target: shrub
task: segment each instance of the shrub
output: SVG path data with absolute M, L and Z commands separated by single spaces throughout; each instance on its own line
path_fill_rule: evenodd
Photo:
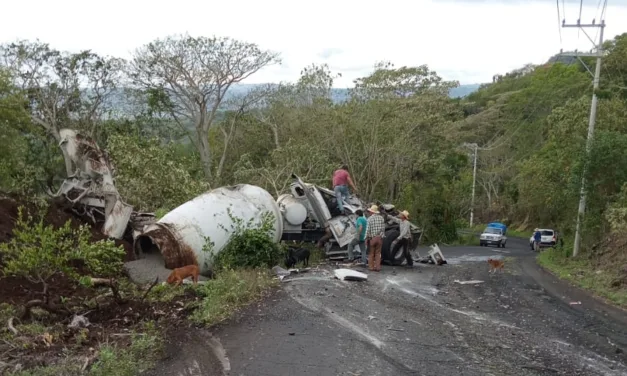
M 72 229 L 70 221 L 66 222 L 64 226 L 56 229 L 52 226 L 43 224 L 43 214 L 37 222 L 29 215 L 25 218 L 23 206 L 18 211 L 18 216 L 11 241 L 7 243 L 0 244 L 0 257 L 3 261 L 2 272 L 7 275 L 24 277 L 35 283 L 42 283 L 45 291 L 47 282 L 54 274 L 63 274 L 72 279 L 77 280 L 79 276 L 75 266 L 77 261 L 84 263 L 90 272 L 106 277 L 110 277 L 120 273 L 123 264 L 124 250 L 115 246 L 114 241 L 101 241 L 93 243 L 90 240 L 90 232 L 88 226 L 82 226 L 77 229 Z
M 274 229 L 274 222 L 275 218 L 272 213 L 264 213 L 261 224 L 257 226 L 253 225 L 252 220 L 245 224 L 241 219 L 234 217 L 230 211 L 229 213 L 234 223 L 233 232 L 228 244 L 213 258 L 213 266 L 216 270 L 238 268 L 271 267 L 275 265 L 280 261 L 284 251 L 280 245 L 274 242 L 270 235 Z

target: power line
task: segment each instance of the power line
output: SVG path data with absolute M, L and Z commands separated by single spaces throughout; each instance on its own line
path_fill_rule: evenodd
M 578 22 L 580 22 L 582 14 L 582 12 L 583 0 L 580 0 L 580 11 L 578 19 Z
M 581 20 L 582 12 L 583 0 L 580 0 L 580 11 L 579 16 L 577 20 L 577 21 L 579 24 Z M 580 34 L 581 29 L 578 29 L 578 35 L 577 37 L 579 42 Z
M 563 21 L 560 15 L 559 0 L 556 0 L 557 9 L 558 23 L 558 30 L 560 41 L 560 47 L 563 43 L 561 29 L 562 29 L 561 24 L 562 26 Z
M 597 16 L 602 2 L 603 1 L 603 7 L 601 11 L 599 19 L 602 20 L 604 20 L 605 14 L 607 7 L 608 0 L 600 0 L 597 6 L 597 9 L 595 13 L 595 16 Z M 597 29 L 597 31 L 594 39 L 595 41 L 598 40 L 599 33 L 600 29 Z

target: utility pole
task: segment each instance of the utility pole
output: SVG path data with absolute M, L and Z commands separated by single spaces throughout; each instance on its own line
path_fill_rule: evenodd
M 562 56 L 573 56 L 578 58 L 586 68 L 591 75 L 592 73 L 585 63 L 581 61 L 581 57 L 596 57 L 596 61 L 595 72 L 593 76 L 593 92 L 590 111 L 587 140 L 586 141 L 586 159 L 581 183 L 580 196 L 576 225 L 576 231 L 573 252 L 573 257 L 577 256 L 579 252 L 581 243 L 581 228 L 586 206 L 586 176 L 588 165 L 588 160 L 592 144 L 594 132 L 597 108 L 597 97 L 596 93 L 599 87 L 601 70 L 601 66 L 603 55 L 603 39 L 605 24 L 603 19 L 600 24 L 596 24 L 594 19 L 591 24 L 581 24 L 579 19 L 576 24 L 566 24 L 564 19 L 562 23 L 562 27 L 573 27 L 581 29 L 595 46 L 597 52 L 587 53 L 561 53 Z M 588 36 L 584 28 L 600 28 L 598 44 Z
M 476 180 L 477 161 L 477 157 L 478 145 L 475 143 L 470 144 L 465 142 L 464 146 L 468 147 L 474 150 L 473 165 L 473 176 L 472 193 L 471 200 L 470 215 L 470 219 L 469 224 L 471 228 L 473 227 L 474 213 L 475 188 Z

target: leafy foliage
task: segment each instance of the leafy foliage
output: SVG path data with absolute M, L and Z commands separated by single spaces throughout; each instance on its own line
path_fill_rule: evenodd
M 277 264 L 280 260 L 284 252 L 280 246 L 272 239 L 271 234 L 274 229 L 275 218 L 273 214 L 268 212 L 263 214 L 261 221 L 257 226 L 252 219 L 245 223 L 242 219 L 235 217 L 230 211 L 229 213 L 234 223 L 231 236 L 228 243 L 218 254 L 214 256 L 213 265 L 215 269 L 251 268 L 260 267 L 271 267 Z
M 83 261 L 91 272 L 103 276 L 111 276 L 118 275 L 121 271 L 123 258 L 125 253 L 123 249 L 116 247 L 113 241 L 107 241 L 91 242 L 89 229 L 85 226 L 75 229 L 70 226 L 70 221 L 56 230 L 52 225 L 45 225 L 42 218 L 36 221 L 30 215 L 25 217 L 21 206 L 12 238 L 9 243 L 0 243 L 0 254 L 3 264 L 2 271 L 4 275 L 22 276 L 36 283 L 45 282 L 58 273 L 74 279 L 79 279 L 78 274 L 74 266 L 76 261 Z
M 138 208 L 146 210 L 163 208 L 170 210 L 208 189 L 208 185 L 199 179 L 194 178 L 190 172 L 190 167 L 194 165 L 193 155 L 187 155 L 181 152 L 177 144 L 165 144 L 156 138 L 146 139 L 135 136 L 114 134 L 108 138 L 108 151 L 116 167 L 118 188 L 125 199 Z

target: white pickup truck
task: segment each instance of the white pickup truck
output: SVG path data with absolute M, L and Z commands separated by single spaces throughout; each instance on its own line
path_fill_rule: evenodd
M 499 223 L 495 223 L 497 222 L 488 224 L 488 225 L 480 235 L 480 246 L 486 246 L 495 245 L 498 247 L 505 248 L 507 242 L 507 238 L 506 234 L 507 228 L 504 224 Z

